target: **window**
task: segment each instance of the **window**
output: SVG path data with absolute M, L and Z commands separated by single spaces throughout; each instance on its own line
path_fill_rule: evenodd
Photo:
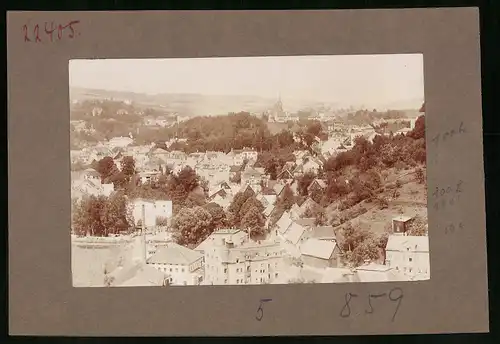
M 409 261 L 410 262 L 412 262 L 412 258 L 410 256 Z
M 224 268 L 224 273 L 227 273 L 227 268 Z
M 224 284 L 227 284 L 227 279 L 225 279 L 224 282 Z
M 182 268 L 182 272 L 185 272 L 185 270 L 186 269 Z
M 278 276 L 278 273 L 275 273 L 275 278 L 279 277 Z
M 172 270 L 174 269 L 170 268 L 170 272 L 174 271 Z
M 236 284 L 239 284 L 239 279 L 237 279 L 236 282 Z
M 175 268 L 175 271 L 178 272 L 178 268 Z

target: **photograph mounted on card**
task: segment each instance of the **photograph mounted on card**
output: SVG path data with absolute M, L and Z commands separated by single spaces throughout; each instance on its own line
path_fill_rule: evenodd
M 488 332 L 488 309 L 478 10 L 474 8 L 337 11 L 225 12 L 13 12 L 8 15 L 9 168 L 10 208 L 9 216 L 10 334 L 147 336 L 324 335 L 472 332 Z M 460 310 L 452 320 L 444 315 L 451 309 Z M 462 252 L 474 248 L 474 261 Z M 461 26 L 461 37 L 453 37 L 456 25 Z M 28 150 L 26 136 L 37 140 Z M 148 312 L 148 323 L 141 321 L 143 312 Z M 98 312 L 101 320 L 86 316 Z M 44 319 L 34 316 L 43 310 Z

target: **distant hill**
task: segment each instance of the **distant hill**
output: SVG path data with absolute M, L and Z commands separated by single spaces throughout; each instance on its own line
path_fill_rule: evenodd
M 70 88 L 70 100 L 84 100 L 110 98 L 123 101 L 128 100 L 133 102 L 139 107 L 147 107 L 160 108 L 165 111 L 170 112 L 176 112 L 182 115 L 191 116 L 209 116 L 226 114 L 230 112 L 237 112 L 244 111 L 252 113 L 260 113 L 272 107 L 276 100 L 254 96 L 224 96 L 212 95 L 190 94 L 157 94 L 153 95 L 128 92 L 75 88 Z
M 205 116 L 222 115 L 231 112 L 238 112 L 261 113 L 269 109 L 276 103 L 277 99 L 257 96 L 247 96 L 187 94 L 147 94 L 131 92 L 103 90 L 72 87 L 70 90 L 70 100 L 85 100 L 109 98 L 123 101 L 128 100 L 134 102 L 136 107 L 148 107 L 162 110 L 168 112 L 175 112 L 185 116 Z M 302 110 L 315 109 L 322 111 L 334 110 L 342 107 L 347 109 L 351 106 L 345 103 L 343 107 L 339 102 L 324 102 L 293 98 L 294 97 L 282 97 L 284 111 L 295 112 Z M 380 111 L 391 110 L 418 111 L 422 104 L 422 99 L 411 99 L 409 100 L 395 102 L 376 108 Z M 365 108 L 361 106 L 351 107 L 354 111 Z M 374 108 L 367 108 L 368 111 Z

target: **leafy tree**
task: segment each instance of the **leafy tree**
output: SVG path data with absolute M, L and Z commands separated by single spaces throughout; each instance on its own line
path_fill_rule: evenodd
M 385 232 L 385 233 L 380 234 L 377 239 L 377 247 L 378 247 L 383 250 L 385 250 L 388 241 L 389 233 Z
M 73 220 L 73 226 L 75 233 L 79 235 L 106 236 L 128 230 L 132 225 L 131 215 L 127 207 L 127 203 L 125 197 L 119 193 L 110 197 L 100 196 L 92 196 L 82 199 L 80 203 L 75 206 Z
M 117 173 L 108 178 L 107 179 L 106 181 L 113 184 L 115 190 L 121 190 L 125 189 L 130 185 L 132 178 L 133 177 L 127 176 L 122 172 L 124 171 L 121 171 Z
M 157 217 L 156 220 L 156 226 L 162 226 L 164 227 L 169 225 L 169 219 L 166 217 Z
M 270 176 L 270 180 L 276 180 L 277 176 L 277 172 L 279 167 L 278 165 L 278 161 L 275 159 L 270 159 L 265 166 L 265 173 L 269 175 Z
M 424 184 L 425 182 L 425 174 L 422 168 L 421 169 L 420 167 L 416 169 L 415 174 L 417 180 L 419 184 Z
M 358 228 L 354 228 L 351 224 L 347 224 L 342 230 L 343 243 L 342 246 L 344 253 L 344 259 L 348 265 L 356 267 L 363 264 L 367 260 L 373 261 L 380 258 L 380 248 L 379 250 L 380 240 L 376 239 L 372 233 Z
M 295 203 L 295 199 L 294 194 L 292 190 L 288 184 L 284 187 L 284 188 L 282 192 L 277 201 L 278 205 L 282 206 L 284 210 L 290 210 L 294 203 Z
M 427 235 L 427 221 L 422 217 L 418 215 L 417 214 L 411 221 L 408 225 L 408 227 L 407 234 L 411 236 L 423 236 Z
M 104 182 L 105 180 L 118 173 L 119 171 L 112 157 L 106 156 L 97 162 L 97 170 L 101 176 L 101 180 Z
M 241 220 L 241 227 L 250 231 L 250 236 L 253 238 L 258 238 L 265 234 L 264 223 L 265 225 L 265 220 L 262 214 L 257 207 L 251 207 L 245 214 Z
M 184 187 L 185 191 L 189 193 L 190 192 L 196 188 L 199 184 L 199 179 L 195 172 L 190 166 L 186 166 L 181 170 L 177 176 L 177 181 Z
M 298 180 L 298 189 L 299 195 L 303 196 L 307 196 L 308 194 L 308 188 L 312 182 L 313 182 L 316 177 L 314 173 L 310 172 L 308 172 L 299 177 Z
M 213 230 L 223 228 L 228 226 L 228 220 L 223 208 L 219 205 L 215 203 L 209 203 L 204 206 L 205 211 L 206 210 L 210 213 L 212 220 L 212 226 Z
M 231 213 L 231 221 L 234 226 L 238 226 L 240 224 L 242 217 L 242 213 L 243 215 L 242 209 L 248 212 L 248 208 L 252 205 L 258 206 L 262 207 L 259 201 L 255 199 L 255 193 L 248 188 L 243 192 L 239 192 L 234 196 L 232 201 L 228 208 L 228 212 Z M 245 210 L 243 207 L 248 200 L 253 199 L 247 204 Z
M 190 246 L 196 246 L 208 237 L 213 232 L 212 219 L 211 215 L 208 211 L 201 207 L 197 207 L 193 208 L 183 208 L 176 214 L 172 220 L 172 227 L 174 231 L 173 238 L 179 245 Z
M 321 122 L 317 121 L 312 121 L 307 127 L 306 132 L 311 135 L 315 136 L 319 136 L 322 131 L 322 127 Z
M 419 112 L 425 112 L 425 102 L 424 102 L 419 110 Z
M 356 267 L 361 265 L 367 261 L 372 261 L 376 260 L 380 258 L 380 252 L 377 246 L 377 244 L 373 237 L 369 236 L 355 247 L 353 251 L 347 252 L 346 257 L 349 265 Z
M 414 139 L 420 139 L 425 138 L 425 116 L 423 115 L 418 117 L 415 123 L 415 126 L 413 130 L 406 135 Z
M 327 224 L 327 217 L 324 208 L 317 206 L 313 207 L 311 207 L 307 208 L 303 215 L 304 218 L 314 218 L 315 220 L 315 225 L 318 226 L 322 226 Z
M 135 161 L 133 157 L 131 156 L 124 156 L 121 163 L 122 171 L 124 175 L 130 178 L 132 176 L 136 173 L 135 165 Z
M 265 209 L 262 203 L 253 195 L 254 196 L 249 197 L 242 206 L 240 210 L 241 215 L 242 214 L 245 214 L 249 209 L 253 207 L 257 208 L 259 212 L 261 212 Z
M 107 236 L 109 234 L 115 234 L 126 231 L 128 230 L 133 222 L 127 205 L 127 201 L 125 197 L 121 194 L 114 194 L 107 199 L 105 203 L 104 211 L 101 218 L 104 230 L 104 236 Z

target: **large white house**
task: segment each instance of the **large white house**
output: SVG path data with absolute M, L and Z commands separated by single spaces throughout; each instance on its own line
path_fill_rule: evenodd
M 203 277 L 202 269 L 203 261 L 203 255 L 186 247 L 173 243 L 168 243 L 163 246 L 159 247 L 155 253 L 147 260 L 147 264 L 167 274 L 167 277 L 170 285 L 198 285 L 202 283 Z
M 404 236 L 395 234 L 389 236 L 385 252 L 386 250 L 385 264 L 390 267 L 414 279 L 430 279 L 430 273 L 429 239 L 428 236 Z
M 130 202 L 131 211 L 134 222 L 136 226 L 140 224 L 144 216 L 144 227 L 149 228 L 156 226 L 158 219 L 165 219 L 170 220 L 172 217 L 172 201 L 168 200 L 152 200 L 142 199 L 138 198 Z
M 204 255 L 204 265 L 205 279 L 204 284 L 211 285 L 263 284 L 274 283 L 279 280 L 280 274 L 283 270 L 283 257 L 285 253 L 284 249 L 278 242 L 272 241 L 255 242 L 251 241 L 245 233 L 238 230 L 230 229 L 217 232 L 213 234 L 199 246 L 196 250 L 202 251 Z

